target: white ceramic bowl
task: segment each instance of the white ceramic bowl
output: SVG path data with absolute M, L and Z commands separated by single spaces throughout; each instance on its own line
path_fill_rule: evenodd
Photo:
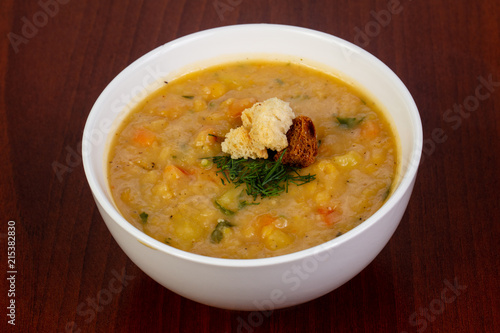
M 119 245 L 135 264 L 153 279 L 167 288 L 185 297 L 208 305 L 230 309 L 259 311 L 286 307 L 312 300 L 333 290 L 351 279 L 369 264 L 387 243 L 398 225 L 407 206 L 413 187 L 422 150 L 422 127 L 417 107 L 405 86 L 391 70 L 376 58 L 357 46 L 328 34 L 297 27 L 265 24 L 251 24 L 224 27 L 199 32 L 170 42 L 148 53 L 123 70 L 106 88 L 93 106 L 84 129 L 82 151 L 85 172 L 98 208 L 109 230 Z M 169 80 L 184 72 L 204 66 L 230 60 L 267 57 L 293 60 L 332 70 L 343 79 L 360 85 L 380 102 L 388 113 L 400 138 L 401 150 L 399 183 L 388 200 L 375 214 L 360 225 L 343 235 L 321 245 L 295 253 L 271 258 L 247 260 L 225 259 L 207 257 L 181 251 L 151 238 L 134 227 L 121 216 L 114 204 L 108 186 L 105 161 L 109 143 L 108 134 L 112 133 L 131 107 L 150 92 L 158 88 L 164 80 Z

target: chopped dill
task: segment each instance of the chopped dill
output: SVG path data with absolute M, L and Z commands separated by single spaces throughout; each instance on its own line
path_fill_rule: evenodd
M 232 183 L 237 187 L 246 183 L 246 193 L 251 196 L 256 200 L 259 196 L 262 198 L 280 195 L 283 192 L 288 192 L 288 187 L 292 184 L 299 186 L 315 180 L 315 175 L 301 175 L 298 171 L 300 168 L 285 165 L 281 163 L 284 152 L 277 161 L 266 159 L 232 159 L 229 155 L 217 156 L 211 158 L 218 169 L 217 174 L 222 174 L 221 180 L 223 184 Z
M 145 224 L 148 222 L 148 217 L 149 215 L 147 213 L 143 212 L 140 214 L 139 215 L 140 218 L 142 223 Z
M 350 129 L 358 125 L 363 121 L 365 117 L 359 118 L 340 117 L 336 117 L 337 123 L 338 121 L 339 126 Z

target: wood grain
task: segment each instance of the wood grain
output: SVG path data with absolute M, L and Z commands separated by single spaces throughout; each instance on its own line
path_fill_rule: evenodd
M 1 318 L 0 331 L 30 332 L 454 332 L 496 332 L 500 324 L 499 278 L 500 61 L 500 2 L 492 0 L 479 1 L 326 1 L 242 0 L 112 1 L 25 1 L 3 0 L 0 13 L 0 149 L 3 157 L 0 166 Z M 153 48 L 186 34 L 213 27 L 258 22 L 296 25 L 323 31 L 356 43 L 386 63 L 406 84 L 419 107 L 424 127 L 424 156 L 410 204 L 396 233 L 378 257 L 356 277 L 338 289 L 310 303 L 275 311 L 271 314 L 220 310 L 189 301 L 160 286 L 137 268 L 112 239 L 95 206 L 81 166 L 80 146 L 82 131 L 90 109 L 104 87 L 128 64 Z M 16 327 L 7 324 L 7 221 L 16 221 Z M 127 277 L 118 293 L 110 293 L 110 283 L 123 274 Z M 91 305 L 100 297 L 101 305 Z

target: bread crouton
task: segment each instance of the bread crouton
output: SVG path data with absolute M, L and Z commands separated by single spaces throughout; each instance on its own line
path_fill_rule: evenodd
M 286 148 L 288 145 L 286 134 L 292 124 L 292 121 L 295 116 L 288 103 L 276 98 L 271 98 L 266 101 L 254 104 L 253 106 L 243 111 L 241 118 L 244 126 L 248 130 L 251 138 L 259 148 L 266 148 L 277 151 Z
M 283 155 L 284 151 L 279 151 L 275 156 L 276 161 L 283 154 L 282 163 L 285 164 L 301 168 L 307 167 L 313 163 L 318 152 L 318 146 L 314 124 L 310 118 L 305 116 L 299 116 L 292 120 L 294 121 L 286 135 L 288 142 L 288 147 Z
M 253 158 L 251 159 L 260 158 L 268 158 L 268 154 L 266 148 L 258 148 L 250 137 L 249 133 L 247 129 L 243 127 L 239 127 L 230 130 L 226 135 L 225 141 L 221 143 L 222 152 L 230 154 L 232 159 L 243 158 Z

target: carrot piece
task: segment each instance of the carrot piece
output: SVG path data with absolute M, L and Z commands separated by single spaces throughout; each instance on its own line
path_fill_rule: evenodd
M 342 216 L 340 212 L 337 211 L 330 207 L 325 208 L 321 207 L 317 209 L 318 212 L 321 216 L 324 223 L 328 226 L 330 226 L 340 221 Z
M 180 168 L 174 165 L 168 165 L 164 168 L 163 172 L 164 178 L 168 180 L 180 179 L 182 177 L 188 174 L 187 172 Z
M 362 124 L 361 129 L 361 135 L 366 138 L 369 139 L 374 139 L 379 135 L 380 131 L 379 125 L 374 121 L 367 121 Z
M 274 222 L 274 221 L 278 218 L 270 214 L 262 214 L 264 215 L 260 215 L 257 219 L 257 224 L 262 227 L 265 226 L 266 226 Z
M 150 146 L 151 146 L 156 139 L 156 138 L 155 134 L 147 130 L 143 129 L 138 129 L 135 133 L 133 137 L 133 141 L 138 144 L 145 147 Z
M 233 118 L 236 118 L 241 117 L 242 112 L 256 103 L 256 99 L 254 98 L 247 98 L 243 99 L 238 99 L 229 104 L 228 109 L 228 115 Z

